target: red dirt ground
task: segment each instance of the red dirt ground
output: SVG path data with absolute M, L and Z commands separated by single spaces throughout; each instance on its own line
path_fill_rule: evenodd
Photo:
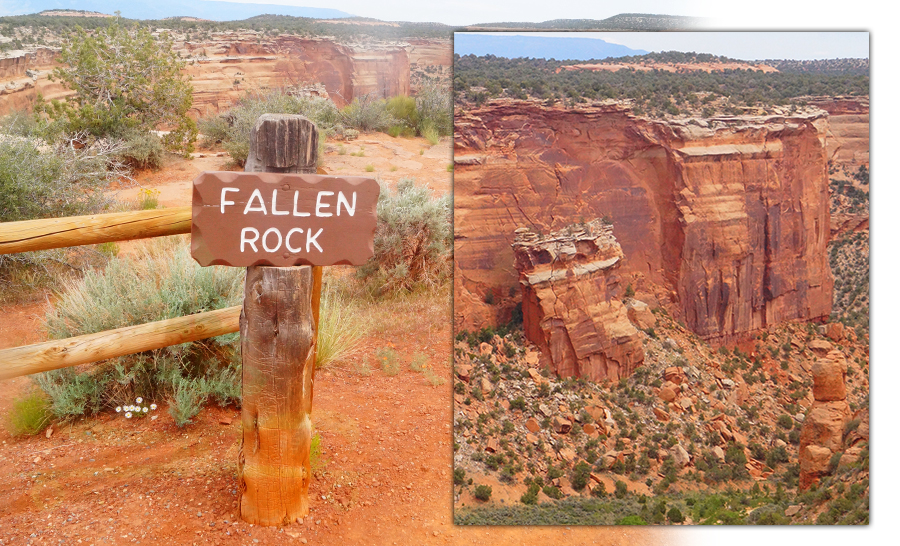
M 563 528 L 457 527 L 452 524 L 451 348 L 450 295 L 446 292 L 446 313 L 439 302 L 425 303 L 381 319 L 356 363 L 367 364 L 374 372 L 365 376 L 353 365 L 339 365 L 317 372 L 313 417 L 315 429 L 321 435 L 322 457 L 310 489 L 310 516 L 286 528 L 264 528 L 243 523 L 239 518 L 236 472 L 240 435 L 240 410 L 208 406 L 188 427 L 177 429 L 162 400 L 154 416 L 128 420 L 113 412 L 52 427 L 53 434 L 16 439 L 0 426 L 0 545 L 15 544 L 210 544 L 214 545 L 351 544 L 395 545 L 418 544 L 538 544 L 661 545 L 677 543 L 676 534 L 664 529 L 618 528 Z M 445 142 L 421 155 L 417 151 L 429 145 L 420 139 L 394 139 L 381 135 L 366 139 L 386 142 L 365 144 L 367 156 L 359 164 L 393 165 L 390 159 L 403 155 L 399 168 L 382 176 L 389 181 L 413 175 L 440 191 L 450 191 L 449 145 Z M 41 341 L 42 304 L 7 306 L 0 315 L 0 349 Z M 144 186 L 182 185 L 201 170 L 217 167 L 216 162 L 194 160 L 143 178 Z M 0 382 L 0 420 L 5 418 L 12 400 L 32 387 L 28 377 Z M 393 346 L 404 360 L 401 373 L 392 377 L 380 372 L 373 353 L 383 346 Z M 425 354 L 436 373 L 449 380 L 437 388 L 407 367 L 412 355 Z M 366 174 L 363 165 L 353 171 L 350 157 L 340 156 L 332 146 L 326 163 L 346 174 Z M 180 196 L 166 205 L 186 204 Z

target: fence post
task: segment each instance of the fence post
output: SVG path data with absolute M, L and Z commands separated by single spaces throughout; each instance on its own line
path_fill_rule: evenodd
M 308 490 L 311 476 L 310 453 L 312 430 L 310 419 L 315 368 L 319 299 L 321 292 L 322 267 L 287 267 L 251 266 L 247 268 L 244 302 L 240 325 L 243 368 L 242 387 L 242 442 L 239 460 L 240 511 L 242 519 L 250 523 L 262 525 L 284 525 L 309 514 Z M 245 165 L 245 172 L 274 172 L 315 174 L 318 155 L 318 137 L 315 125 L 303 116 L 265 114 L 258 119 L 251 132 L 250 152 Z

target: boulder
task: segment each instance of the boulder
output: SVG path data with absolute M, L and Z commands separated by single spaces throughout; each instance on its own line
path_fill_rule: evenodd
M 663 375 L 666 382 L 670 382 L 677 385 L 680 385 L 686 382 L 686 377 L 684 371 L 681 367 L 674 366 L 665 368 Z
M 808 348 L 816 354 L 823 356 L 828 353 L 833 349 L 833 345 L 829 342 L 824 340 L 817 339 L 812 341 L 808 343 Z
M 825 327 L 825 335 L 830 339 L 835 342 L 841 342 L 844 338 L 844 325 L 841 323 L 828 323 Z
M 660 399 L 665 402 L 674 402 L 677 396 L 675 392 L 672 388 L 668 387 L 664 387 L 660 389 L 659 396 Z
M 626 302 L 627 314 L 629 320 L 633 323 L 635 327 L 641 330 L 646 330 L 655 326 L 657 322 L 656 316 L 652 312 L 647 304 L 639 300 L 631 299 Z
M 513 243 L 514 263 L 522 290 L 523 325 L 526 337 L 540 348 L 554 373 L 562 377 L 583 377 L 593 381 L 616 380 L 629 376 L 644 360 L 643 345 L 638 332 L 629 320 L 627 308 L 618 297 L 620 292 L 618 269 L 625 256 L 612 233 L 612 227 L 598 220 L 572 225 L 548 235 L 529 230 L 518 230 Z
M 556 433 L 561 434 L 568 434 L 572 427 L 572 423 L 565 419 L 560 416 L 555 416 L 551 421 L 551 426 Z
M 691 460 L 691 456 L 680 444 L 676 444 L 672 449 L 672 453 L 673 459 L 675 463 L 679 468 L 683 468 L 689 464 Z
M 813 394 L 816 401 L 828 402 L 846 399 L 846 391 L 845 382 L 847 371 L 847 365 L 843 354 L 838 351 L 830 351 L 826 358 L 817 360 L 812 367 L 813 383 Z
M 654 406 L 653 411 L 658 420 L 662 422 L 668 422 L 670 418 L 667 412 L 659 408 Z
M 526 420 L 525 425 L 526 429 L 532 433 L 538 433 L 541 429 L 539 422 L 533 417 Z

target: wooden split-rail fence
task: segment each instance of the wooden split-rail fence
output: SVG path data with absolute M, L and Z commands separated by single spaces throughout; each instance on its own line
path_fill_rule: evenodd
M 243 364 L 242 379 L 242 444 L 238 462 L 242 519 L 259 525 L 283 525 L 309 514 L 308 491 L 310 480 L 311 411 L 316 354 L 319 304 L 322 286 L 322 266 L 287 267 L 247 266 L 244 305 L 86 335 L 0 350 L 0 380 L 99 361 L 240 331 Z M 192 233 L 192 206 L 167 209 L 0 223 L 0 254 L 14 253 Z M 301 116 L 273 115 L 261 115 L 251 132 L 251 148 L 244 172 L 316 174 L 318 155 L 318 135 L 314 124 Z M 371 212 L 374 233 L 374 203 Z

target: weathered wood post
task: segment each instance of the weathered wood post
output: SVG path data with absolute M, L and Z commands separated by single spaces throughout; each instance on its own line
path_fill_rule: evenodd
M 312 429 L 310 418 L 315 370 L 317 321 L 322 274 L 321 266 L 279 267 L 249 266 L 246 274 L 244 304 L 240 324 L 243 369 L 242 388 L 242 443 L 239 458 L 240 516 L 249 523 L 264 525 L 288 524 L 309 514 L 308 491 L 311 477 L 310 456 Z M 245 172 L 281 172 L 315 174 L 318 156 L 318 134 L 314 124 L 302 116 L 264 114 L 258 119 L 251 132 L 249 156 L 245 164 Z
M 322 266 L 343 264 L 362 265 L 372 256 L 379 185 L 371 178 L 320 176 L 315 173 L 318 147 L 315 125 L 301 116 L 263 115 L 251 132 L 251 146 L 245 172 L 203 172 L 193 181 L 191 254 L 201 266 L 221 264 L 247 268 L 243 309 L 240 320 L 241 345 L 243 364 L 242 445 L 239 457 L 239 483 L 241 491 L 241 517 L 248 522 L 263 525 L 287 524 L 308 514 L 308 490 L 310 482 L 311 413 L 316 353 L 318 315 Z

